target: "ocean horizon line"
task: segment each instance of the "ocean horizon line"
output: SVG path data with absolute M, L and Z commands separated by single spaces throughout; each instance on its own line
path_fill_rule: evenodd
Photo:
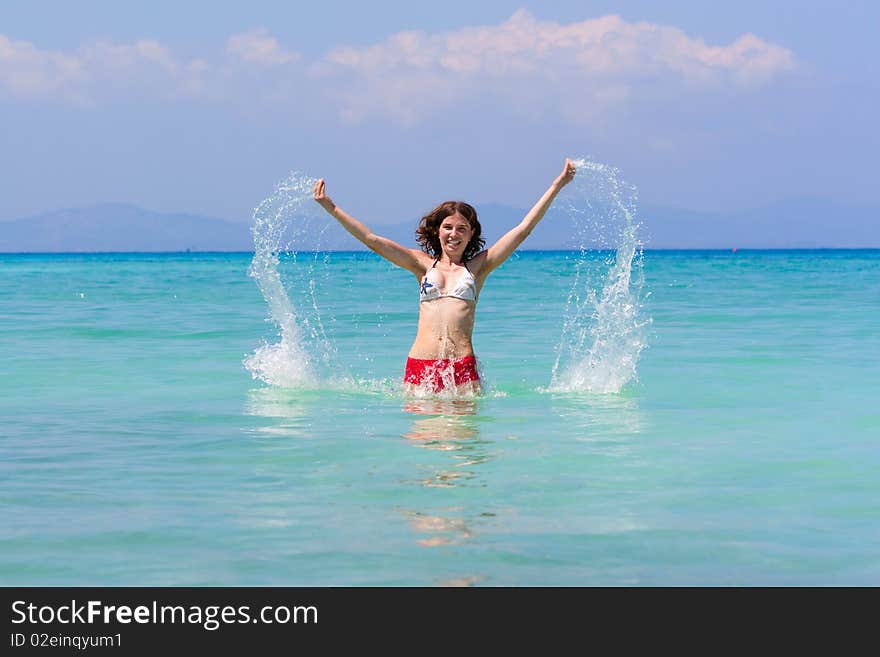
M 694 248 L 643 248 L 642 253 L 668 254 L 679 253 L 799 253 L 844 252 L 880 252 L 880 246 L 874 247 L 735 247 L 726 248 L 718 247 Z M 0 257 L 11 256 L 73 256 L 96 255 L 147 255 L 151 256 L 174 255 L 254 255 L 254 250 L 204 250 L 186 249 L 153 251 L 146 250 L 102 251 L 16 251 L 0 252 Z M 280 253 L 297 253 L 355 255 L 364 255 L 379 258 L 382 257 L 367 249 L 303 249 L 301 250 L 285 250 Z M 516 254 L 582 253 L 611 253 L 616 249 L 553 248 L 555 249 L 517 249 Z

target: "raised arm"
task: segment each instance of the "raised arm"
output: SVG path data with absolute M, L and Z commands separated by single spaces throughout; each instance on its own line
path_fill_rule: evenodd
M 481 270 L 484 277 L 505 261 L 529 235 L 543 217 L 562 188 L 574 178 L 576 167 L 570 159 L 566 159 L 563 170 L 519 224 L 504 235 L 487 250 L 485 262 Z
M 325 182 L 323 178 L 315 184 L 313 192 L 314 200 L 332 216 L 352 235 L 370 249 L 394 264 L 408 270 L 418 277 L 424 274 L 425 267 L 421 253 L 414 249 L 407 248 L 387 238 L 375 234 L 367 226 L 338 207 L 325 193 Z

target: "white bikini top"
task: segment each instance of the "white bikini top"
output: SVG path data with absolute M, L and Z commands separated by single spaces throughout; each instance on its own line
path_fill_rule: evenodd
M 450 297 L 475 302 L 477 291 L 477 281 L 464 262 L 465 271 L 461 275 L 456 285 L 445 293 L 441 293 L 440 288 L 440 284 L 437 278 L 437 271 L 435 268 L 438 261 L 435 261 L 431 268 L 427 271 L 420 285 L 420 302 L 431 301 L 440 298 Z

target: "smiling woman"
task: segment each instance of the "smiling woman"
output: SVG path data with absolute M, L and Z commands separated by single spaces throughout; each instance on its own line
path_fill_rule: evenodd
M 520 223 L 487 249 L 481 250 L 484 244 L 476 211 L 468 203 L 447 200 L 422 218 L 416 233 L 422 250 L 407 248 L 387 238 L 376 235 L 367 226 L 338 207 L 326 194 L 324 179 L 319 179 L 313 190 L 314 199 L 352 235 L 382 257 L 414 274 L 419 282 L 420 309 L 417 334 L 407 360 L 404 379 L 407 389 L 413 393 L 436 393 L 442 391 L 475 395 L 482 390 L 472 342 L 477 300 L 488 275 L 506 260 L 526 238 L 546 213 L 559 191 L 574 178 L 576 166 L 567 158 L 563 170 Z

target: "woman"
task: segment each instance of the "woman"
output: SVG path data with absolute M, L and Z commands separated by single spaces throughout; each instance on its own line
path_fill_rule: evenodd
M 566 158 L 564 169 L 520 223 L 487 249 L 481 250 L 485 243 L 475 209 L 466 203 L 454 201 L 443 202 L 422 219 L 416 233 L 422 250 L 411 249 L 373 233 L 368 227 L 338 207 L 326 194 L 324 179 L 318 179 L 313 191 L 314 199 L 350 233 L 369 248 L 392 263 L 413 273 L 419 282 L 420 309 L 417 334 L 406 363 L 404 382 L 410 392 L 452 390 L 457 393 L 480 393 L 481 387 L 472 342 L 476 303 L 487 276 L 505 261 L 526 238 L 542 218 L 561 189 L 573 179 L 577 167 Z

